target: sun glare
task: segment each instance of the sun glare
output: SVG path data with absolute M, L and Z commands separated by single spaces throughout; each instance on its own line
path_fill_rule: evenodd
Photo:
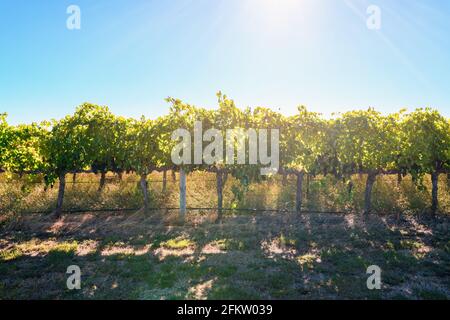
M 244 3 L 247 15 L 247 18 L 256 23 L 265 30 L 276 33 L 281 33 L 293 28 L 306 27 L 308 22 L 317 3 L 317 0 L 248 0 L 242 3 Z

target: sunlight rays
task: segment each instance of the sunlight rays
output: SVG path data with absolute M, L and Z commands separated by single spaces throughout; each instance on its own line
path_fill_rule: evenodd
M 245 12 L 248 19 L 253 20 L 259 24 L 264 30 L 276 33 L 286 32 L 289 29 L 302 27 L 303 28 L 307 28 L 307 24 L 311 15 L 313 10 L 318 6 L 319 2 L 311 0 L 247 0 L 242 3 L 242 7 Z
M 379 37 L 386 45 L 395 55 L 398 59 L 408 70 L 415 78 L 418 81 L 425 86 L 430 87 L 430 84 L 424 76 L 422 72 L 416 68 L 412 62 L 404 52 L 383 32 L 383 28 L 379 30 L 374 31 Z M 355 5 L 353 0 L 344 0 L 345 5 L 356 15 L 362 20 L 365 25 L 368 16 Z M 398 14 L 395 14 L 395 18 L 404 22 L 414 23 L 411 21 L 406 21 L 404 17 L 402 17 Z M 392 13 L 395 10 L 390 10 L 384 3 L 383 9 Z

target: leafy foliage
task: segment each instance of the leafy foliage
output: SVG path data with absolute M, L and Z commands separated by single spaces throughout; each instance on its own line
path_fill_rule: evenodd
M 51 184 L 59 177 L 67 173 L 88 170 L 95 172 L 116 172 L 133 171 L 144 177 L 155 170 L 181 169 L 172 163 L 171 152 L 177 141 L 172 141 L 171 134 L 175 129 L 182 128 L 190 131 L 194 147 L 194 123 L 201 120 L 203 132 L 212 128 L 216 129 L 222 134 L 224 147 L 226 143 L 227 130 L 236 128 L 261 130 L 278 129 L 280 133 L 280 165 L 285 172 L 306 173 L 311 175 L 332 174 L 338 177 L 345 177 L 355 173 L 369 173 L 373 175 L 389 172 L 394 172 L 419 178 L 428 173 L 436 174 L 450 171 L 450 120 L 431 109 L 419 109 L 411 113 L 401 112 L 384 116 L 373 109 L 353 111 L 335 115 L 332 119 L 325 119 L 321 114 L 309 111 L 301 105 L 295 115 L 287 117 L 276 111 L 263 107 L 239 109 L 226 95 L 218 92 L 218 109 L 212 110 L 197 107 L 169 97 L 170 110 L 168 114 L 153 120 L 143 117 L 138 120 L 115 116 L 107 107 L 86 103 L 78 107 L 73 115 L 69 115 L 58 121 L 54 120 L 37 124 L 10 126 L 6 120 L 6 114 L 0 114 L 0 169 L 17 173 L 44 173 L 46 184 Z M 209 165 L 199 163 L 182 166 L 185 171 L 202 170 L 218 171 L 233 175 L 245 185 L 266 178 L 260 175 L 261 164 L 239 164 L 234 154 L 234 164 L 224 164 L 226 154 L 222 154 L 224 161 Z M 247 161 L 249 157 L 250 138 L 246 134 L 245 139 Z M 203 149 L 211 142 L 201 140 Z
M 419 109 L 409 114 L 405 115 L 401 123 L 401 129 L 399 133 L 401 144 L 401 154 L 399 160 L 399 166 L 408 172 L 414 175 L 420 175 L 438 170 L 450 170 L 450 122 L 435 110 L 428 109 Z

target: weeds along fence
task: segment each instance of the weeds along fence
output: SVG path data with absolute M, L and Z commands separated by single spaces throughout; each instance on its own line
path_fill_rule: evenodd
M 149 203 L 146 210 L 150 212 L 156 211 L 169 212 L 177 211 L 182 215 L 189 211 L 227 213 L 251 213 L 268 212 L 291 213 L 328 213 L 341 214 L 364 211 L 364 196 L 366 184 L 366 177 L 362 175 L 353 175 L 349 181 L 344 182 L 331 176 L 304 176 L 299 194 L 297 177 L 292 175 L 287 178 L 277 176 L 262 182 L 245 185 L 230 176 L 222 184 L 221 197 L 217 185 L 217 178 L 214 173 L 194 172 L 186 176 L 185 193 L 180 192 L 180 173 L 176 173 L 175 177 L 158 173 L 151 174 L 146 181 L 146 187 L 148 191 Z M 120 179 L 114 175 L 108 174 L 101 187 L 101 178 L 89 173 L 78 173 L 74 176 L 68 175 L 64 205 L 61 210 L 67 213 L 98 212 L 132 212 L 143 208 L 141 181 L 135 174 L 128 174 Z M 428 209 L 431 197 L 431 179 L 427 176 L 424 182 L 425 188 L 417 188 L 410 177 L 405 177 L 400 183 L 394 175 L 379 176 L 373 188 L 372 211 L 378 213 L 422 213 Z M 46 189 L 41 177 L 15 177 L 0 179 L 0 210 L 27 213 L 53 213 L 59 187 L 58 181 L 52 188 Z M 440 212 L 448 213 L 450 208 L 450 190 L 444 174 L 439 179 Z

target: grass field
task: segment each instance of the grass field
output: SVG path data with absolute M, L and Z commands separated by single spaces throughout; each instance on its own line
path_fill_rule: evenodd
M 446 299 L 450 298 L 450 220 L 448 216 L 440 216 L 434 219 L 403 216 L 398 221 L 396 216 L 371 216 L 324 214 L 269 214 L 227 216 L 221 225 L 212 222 L 215 216 L 212 212 L 190 213 L 184 226 L 177 223 L 176 213 L 158 212 L 148 214 L 138 213 L 102 213 L 68 214 L 55 221 L 44 215 L 22 215 L 3 227 L 0 236 L 0 298 L 5 299 Z M 366 268 L 371 265 L 381 266 L 382 290 L 368 290 L 366 284 Z M 81 269 L 81 289 L 69 291 L 66 287 L 66 270 L 69 265 L 78 265 Z
M 344 211 L 348 214 L 304 213 L 300 215 L 286 212 L 249 214 L 238 210 L 239 215 L 227 214 L 222 224 L 215 224 L 216 211 L 189 211 L 185 224 L 180 224 L 177 218 L 178 211 L 156 210 L 145 214 L 137 210 L 75 213 L 66 213 L 59 221 L 45 214 L 32 214 L 33 211 L 52 211 L 56 197 L 56 188 L 45 190 L 40 180 L 1 175 L 0 188 L 0 298 L 5 299 L 348 299 L 450 299 L 450 215 L 445 211 L 450 205 L 449 185 L 445 176 L 441 176 L 439 194 L 441 209 L 439 215 L 432 219 L 428 211 L 430 200 L 429 176 L 425 178 L 425 188 L 418 189 L 407 176 L 398 184 L 395 176 L 379 177 L 373 193 L 374 214 L 364 217 L 359 213 L 362 206 L 365 178 L 355 175 L 352 179 L 354 186 L 350 194 L 346 184 L 332 177 L 313 177 L 304 191 L 304 210 Z M 122 181 L 110 174 L 104 190 L 98 191 L 98 178 L 94 175 L 77 175 L 75 184 L 68 184 L 64 208 L 69 210 L 135 208 L 141 205 L 142 197 L 134 175 L 125 175 Z M 280 178 L 246 186 L 229 177 L 224 193 L 226 208 L 248 208 L 290 210 L 295 204 L 295 180 L 289 179 L 284 185 Z M 188 176 L 187 203 L 189 207 L 216 207 L 215 175 L 194 173 Z M 152 207 L 178 207 L 178 184 L 168 173 L 167 188 L 163 192 L 160 173 L 149 176 L 149 187 Z M 67 268 L 70 264 L 81 267 L 82 290 L 68 290 L 66 286 Z M 372 264 L 382 268 L 382 290 L 368 290 L 366 270 Z

